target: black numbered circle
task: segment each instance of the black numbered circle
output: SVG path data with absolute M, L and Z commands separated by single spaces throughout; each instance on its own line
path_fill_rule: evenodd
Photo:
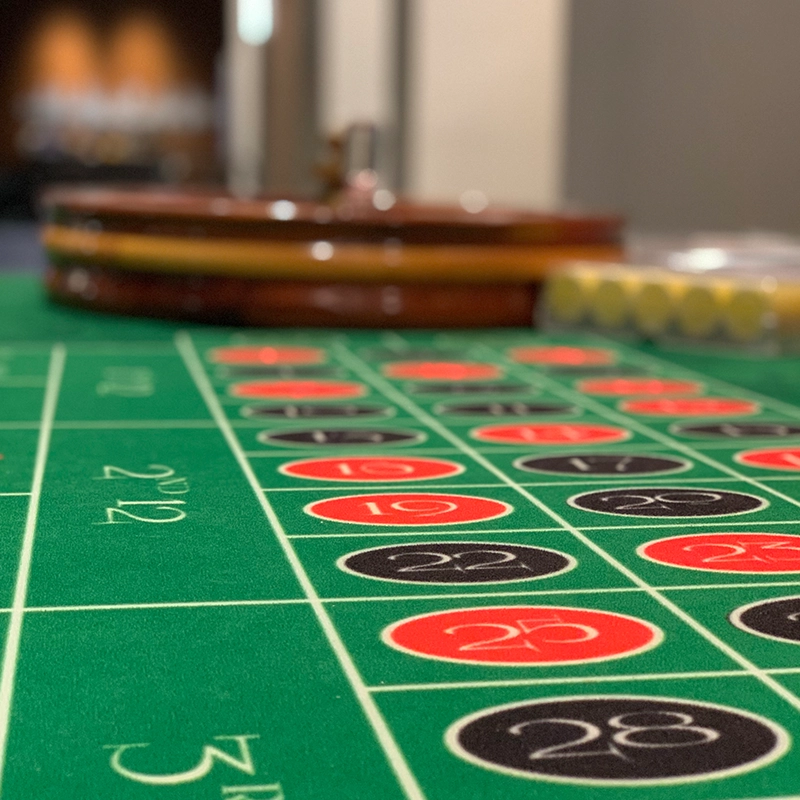
M 421 394 L 452 394 L 457 395 L 490 394 L 529 393 L 533 391 L 531 385 L 525 384 L 482 382 L 476 381 L 474 382 L 457 382 L 439 383 L 435 382 L 420 384 L 414 384 L 411 388 L 414 393 Z
M 574 406 L 564 404 L 548 403 L 533 403 L 521 402 L 466 403 L 450 404 L 442 404 L 437 409 L 437 413 L 449 415 L 484 416 L 491 417 L 505 417 L 547 415 L 576 414 L 577 410 Z
M 220 376 L 233 379 L 249 377 L 272 377 L 295 378 L 330 377 L 340 374 L 338 368 L 319 365 L 230 365 L 218 369 Z
M 443 584 L 482 584 L 532 580 L 555 575 L 573 568 L 576 562 L 572 557 L 549 549 L 514 544 L 466 542 L 429 542 L 387 546 L 352 553 L 341 558 L 337 563 L 340 568 L 364 577 L 408 583 Z
M 691 466 L 689 462 L 679 458 L 656 456 L 644 456 L 621 454 L 593 454 L 589 453 L 560 456 L 524 457 L 515 461 L 514 466 L 524 471 L 583 475 L 618 475 L 647 474 L 682 471 Z
M 762 508 L 769 504 L 763 498 L 741 493 L 704 488 L 646 487 L 627 488 L 597 491 L 579 495 L 569 499 L 570 504 L 579 508 L 596 512 L 645 517 L 699 517 L 738 514 Z
M 709 703 L 658 697 L 612 696 L 587 696 L 535 701 L 488 709 L 459 720 L 447 730 L 446 741 L 453 753 L 480 766 L 523 777 L 574 783 L 607 784 L 658 784 L 690 782 L 730 776 L 763 767 L 783 756 L 791 743 L 786 732 L 774 722 L 752 713 Z
M 392 412 L 391 407 L 374 405 L 336 404 L 288 404 L 284 405 L 271 405 L 249 406 L 243 407 L 241 412 L 244 416 L 253 417 L 296 419 L 349 418 L 389 416 Z
M 678 434 L 688 436 L 716 438 L 780 438 L 788 436 L 796 436 L 800 434 L 800 426 L 781 423 L 726 422 L 713 424 L 680 424 L 673 426 L 673 431 Z
M 733 624 L 753 634 L 786 642 L 800 643 L 800 596 L 795 596 L 761 601 L 739 608 L 730 615 L 730 619 Z
M 287 431 L 261 431 L 256 438 L 263 443 L 286 443 L 294 445 L 315 446 L 364 445 L 407 444 L 423 441 L 425 437 L 424 433 L 418 431 L 371 428 L 354 428 L 332 429 L 318 428 L 314 429 Z
M 604 376 L 608 375 L 617 376 L 632 376 L 649 374 L 649 371 L 640 367 L 614 364 L 582 365 L 568 365 L 544 364 L 539 366 L 554 374 L 572 377 L 581 377 Z

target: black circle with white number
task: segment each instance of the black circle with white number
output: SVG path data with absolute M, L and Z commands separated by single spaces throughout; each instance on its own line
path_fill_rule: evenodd
M 615 364 L 611 364 L 600 364 L 594 365 L 590 364 L 582 365 L 547 364 L 538 365 L 545 369 L 550 373 L 572 377 L 586 377 L 612 375 L 617 376 L 632 376 L 649 374 L 649 370 L 640 367 Z
M 532 580 L 560 574 L 574 567 L 576 562 L 572 557 L 550 549 L 513 544 L 445 541 L 385 546 L 356 552 L 342 557 L 336 564 L 343 570 L 368 578 L 407 583 L 442 584 L 485 584 Z
M 635 487 L 620 489 L 611 489 L 582 494 L 569 499 L 569 503 L 578 508 L 595 512 L 632 516 L 655 517 L 697 517 L 731 515 L 749 512 L 765 507 L 768 502 L 762 498 L 742 493 L 705 488 L 667 487 Z
M 226 365 L 217 369 L 220 377 L 227 379 L 235 379 L 253 377 L 300 378 L 325 377 L 332 377 L 340 374 L 340 370 L 334 367 L 319 365 Z
M 443 404 L 437 407 L 437 413 L 445 415 L 481 416 L 494 417 L 504 417 L 577 414 L 577 408 L 571 405 L 552 403 L 505 402 L 495 402 L 493 403 L 477 403 Z
M 757 423 L 732 421 L 723 423 L 707 424 L 678 424 L 673 426 L 673 432 L 682 435 L 704 438 L 777 438 L 800 435 L 800 426 L 776 422 L 772 423 L 764 422 Z
M 334 404 L 288 404 L 280 405 L 244 406 L 241 412 L 245 417 L 297 419 L 353 418 L 390 416 L 393 410 L 389 407 L 376 405 Z
M 572 783 L 635 785 L 681 783 L 725 777 L 758 769 L 780 758 L 788 749 L 790 740 L 786 732 L 772 721 L 752 713 L 710 703 L 659 697 L 609 696 L 586 696 L 525 702 L 481 711 L 456 722 L 446 733 L 446 743 L 455 754 L 482 767 L 522 777 Z
M 589 453 L 559 456 L 525 457 L 515 461 L 514 466 L 523 471 L 563 474 L 588 475 L 601 475 L 605 476 L 647 474 L 684 471 L 692 465 L 686 460 L 672 457 L 619 454 L 595 454 Z
M 335 429 L 315 428 L 315 429 L 284 431 L 263 431 L 257 434 L 257 439 L 263 443 L 284 443 L 292 445 L 313 446 L 374 445 L 409 444 L 423 441 L 425 437 L 424 433 L 417 431 L 374 428 L 347 428 Z
M 500 383 L 473 381 L 470 382 L 458 382 L 413 384 L 410 389 L 417 394 L 447 394 L 460 395 L 529 393 L 534 390 L 529 384 Z
M 800 596 L 794 596 L 761 601 L 739 608 L 730 615 L 730 619 L 733 624 L 753 634 L 790 643 L 800 643 Z

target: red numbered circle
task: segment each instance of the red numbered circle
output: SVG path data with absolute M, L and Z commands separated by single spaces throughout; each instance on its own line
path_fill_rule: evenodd
M 703 390 L 701 384 L 691 381 L 648 378 L 609 378 L 607 379 L 589 379 L 578 382 L 577 388 L 582 392 L 588 394 L 606 396 L 641 395 L 697 394 Z
M 756 413 L 760 410 L 758 404 L 746 400 L 730 398 L 672 398 L 628 400 L 620 403 L 620 410 L 629 413 L 649 415 L 680 416 L 711 416 L 746 415 Z
M 399 379 L 433 380 L 442 381 L 462 381 L 492 379 L 503 377 L 503 371 L 497 366 L 493 364 L 470 362 L 434 362 L 399 362 L 386 365 L 383 369 L 385 375 L 390 378 Z
M 294 365 L 322 363 L 325 359 L 325 354 L 323 350 L 317 348 L 294 346 L 233 346 L 217 348 L 211 351 L 210 358 L 212 362 L 224 364 L 273 365 Z
M 339 497 L 313 502 L 305 507 L 306 513 L 328 520 L 365 525 L 422 526 L 450 525 L 489 520 L 509 514 L 514 509 L 511 505 L 493 499 L 471 496 L 425 493 L 388 493 Z
M 650 623 L 625 615 L 590 609 L 554 606 L 504 606 L 460 609 L 422 615 L 402 620 L 385 629 L 381 637 L 385 643 L 404 652 L 437 660 L 513 666 L 542 665 L 599 661 L 633 655 L 656 646 L 663 638 L 661 631 Z
M 742 464 L 760 468 L 784 471 L 800 471 L 800 448 L 766 448 L 742 452 L 735 455 L 735 460 Z
M 510 350 L 509 354 L 511 359 L 519 363 L 550 365 L 581 366 L 609 365 L 616 362 L 615 354 L 611 351 L 602 349 L 565 346 L 548 346 L 544 347 L 521 347 Z
M 363 384 L 340 381 L 296 380 L 277 380 L 273 381 L 257 381 L 234 384 L 229 391 L 234 397 L 251 398 L 263 398 L 287 400 L 326 399 L 355 398 L 366 394 L 366 388 Z
M 457 475 L 466 471 L 463 466 L 454 462 L 435 458 L 390 456 L 346 456 L 338 457 L 305 459 L 288 463 L 280 466 L 279 471 L 289 476 L 327 481 L 376 482 L 392 482 L 435 479 Z
M 637 551 L 640 556 L 662 564 L 696 570 L 741 573 L 800 573 L 800 536 L 774 533 L 733 532 L 689 535 L 656 540 L 641 546 Z
M 630 431 L 613 426 L 584 423 L 524 423 L 489 425 L 474 429 L 471 433 L 472 437 L 481 441 L 496 443 L 535 445 L 550 445 L 584 443 L 606 443 L 623 441 L 631 437 Z

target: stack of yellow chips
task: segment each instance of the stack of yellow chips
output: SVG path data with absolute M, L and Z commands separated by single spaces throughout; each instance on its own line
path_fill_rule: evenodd
M 624 264 L 600 267 L 595 264 L 576 264 L 548 280 L 543 296 L 543 317 L 550 326 L 626 334 L 655 341 L 679 341 L 747 345 L 760 352 L 800 350 L 800 277 L 786 271 L 777 275 L 766 275 L 753 270 L 743 271 L 723 270 L 699 274 L 656 267 L 643 267 Z

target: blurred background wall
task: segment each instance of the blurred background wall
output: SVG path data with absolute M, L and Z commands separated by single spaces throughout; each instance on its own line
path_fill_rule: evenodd
M 795 0 L 572 0 L 569 40 L 568 106 L 564 196 L 590 206 L 614 207 L 624 211 L 636 228 L 659 230 L 762 228 L 800 232 L 800 48 L 796 45 L 800 26 L 800 3 Z
M 492 201 L 543 207 L 574 206 L 622 211 L 641 230 L 766 228 L 797 232 L 800 201 L 800 102 L 798 98 L 800 2 L 793 0 L 185 0 L 4 0 L 0 51 L 0 217 L 32 216 L 34 189 L 52 180 L 96 180 L 237 183 L 249 192 L 264 186 L 310 191 L 316 182 L 314 164 L 326 158 L 324 141 L 353 121 L 374 121 L 386 132 L 382 166 L 387 184 L 419 197 L 456 200 L 466 192 Z M 243 12 L 260 35 L 244 35 L 240 23 Z

